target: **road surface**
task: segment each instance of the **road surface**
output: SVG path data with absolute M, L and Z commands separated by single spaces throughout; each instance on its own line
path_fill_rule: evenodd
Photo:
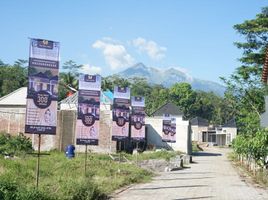
M 152 182 L 148 183 L 135 185 L 115 195 L 113 199 L 116 200 L 188 200 L 192 199 L 235 200 L 268 200 L 268 191 L 262 188 L 252 184 L 240 177 L 237 171 L 227 159 L 227 154 L 228 150 L 224 149 L 211 147 L 193 157 L 195 163 L 190 165 L 190 167 L 182 170 L 161 173 L 160 175 L 154 178 Z

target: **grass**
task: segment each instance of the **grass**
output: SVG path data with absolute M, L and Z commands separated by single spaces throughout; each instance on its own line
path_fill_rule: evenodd
M 132 164 L 113 162 L 108 155 L 98 154 L 91 154 L 88 157 L 86 175 L 84 168 L 84 154 L 79 154 L 73 159 L 67 159 L 63 153 L 59 152 L 50 152 L 50 155 L 41 157 L 40 162 L 40 176 L 39 191 L 35 190 L 35 177 L 36 161 L 37 159 L 29 155 L 22 159 L 6 160 L 2 157 L 0 157 L 0 200 L 1 198 L 1 194 L 7 194 L 8 189 L 4 188 L 11 188 L 18 193 L 11 192 L 21 197 L 18 199 L 33 199 L 36 195 L 36 199 L 64 199 L 68 200 L 83 199 L 104 199 L 115 190 L 123 186 L 133 183 L 149 181 L 153 174 Z M 11 199 L 17 199 L 13 195 Z M 19 195 L 24 193 L 24 197 Z M 6 195 L 4 199 L 9 199 Z
M 203 149 L 198 146 L 200 145 L 196 144 L 198 143 L 193 141 L 192 144 L 192 152 L 195 153 L 193 152 L 203 151 Z
M 142 153 L 138 153 L 138 156 L 124 153 L 123 154 L 128 160 L 132 161 L 136 160 L 137 157 L 139 161 L 145 160 L 156 159 L 163 159 L 168 161 L 172 158 L 178 155 L 181 155 L 182 153 L 178 151 L 170 151 L 164 150 L 161 150 L 157 151 L 146 151 Z

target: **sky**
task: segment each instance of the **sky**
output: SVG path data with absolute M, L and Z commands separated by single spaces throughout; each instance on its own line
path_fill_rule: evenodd
M 38 1 L 34 0 L 1 0 L 0 25 L 1 29 L 0 46 L 0 59 L 5 63 L 12 64 L 18 59 L 29 59 L 29 38 L 37 38 L 51 40 L 60 42 L 61 65 L 70 59 L 83 66 L 83 72 L 93 74 L 97 73 L 106 76 L 119 72 L 140 62 L 149 67 L 156 67 L 162 70 L 172 67 L 180 70 L 195 78 L 213 81 L 220 83 L 219 76 L 228 77 L 240 65 L 238 59 L 243 53 L 232 44 L 237 41 L 243 41 L 244 38 L 233 29 L 234 25 L 253 18 L 261 12 L 261 8 L 267 6 L 267 1 L 261 0 L 150 0 L 143 1 L 133 0 L 67 0 L 63 1 L 55 0 Z

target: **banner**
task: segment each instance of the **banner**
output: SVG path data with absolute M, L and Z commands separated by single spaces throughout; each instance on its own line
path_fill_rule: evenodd
M 129 108 L 130 104 L 130 89 L 127 87 L 119 87 L 115 86 L 114 89 L 114 96 L 113 113 L 112 132 L 112 140 L 124 140 L 128 138 L 129 134 L 129 122 L 130 112 Z
M 165 142 L 170 142 L 170 134 L 171 122 L 171 118 L 169 114 L 164 114 L 163 117 L 162 132 L 162 141 Z
M 83 74 L 79 76 L 79 80 L 78 103 L 78 111 L 76 127 L 76 144 L 81 145 L 98 145 L 99 136 L 99 132 L 100 104 L 101 82 L 101 77 L 98 75 L 85 75 Z
M 171 116 L 171 120 L 170 133 L 170 142 L 172 143 L 176 143 L 176 118 L 172 117 Z
M 145 105 L 145 101 L 144 97 L 132 97 L 131 100 L 132 111 L 131 120 L 131 137 L 133 141 L 144 141 L 145 139 L 145 113 L 144 109 Z
M 59 50 L 60 46 L 59 42 L 50 41 L 41 39 L 30 39 L 30 52 L 28 72 L 28 84 L 27 99 L 26 112 L 25 133 L 38 134 L 56 134 L 57 114 L 58 88 L 59 59 Z

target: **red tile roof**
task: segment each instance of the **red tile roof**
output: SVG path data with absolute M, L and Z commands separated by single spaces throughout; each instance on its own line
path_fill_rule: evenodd
M 263 68 L 262 77 L 262 81 L 266 84 L 267 84 L 268 72 L 268 47 L 267 47 L 265 56 L 265 60 Z

